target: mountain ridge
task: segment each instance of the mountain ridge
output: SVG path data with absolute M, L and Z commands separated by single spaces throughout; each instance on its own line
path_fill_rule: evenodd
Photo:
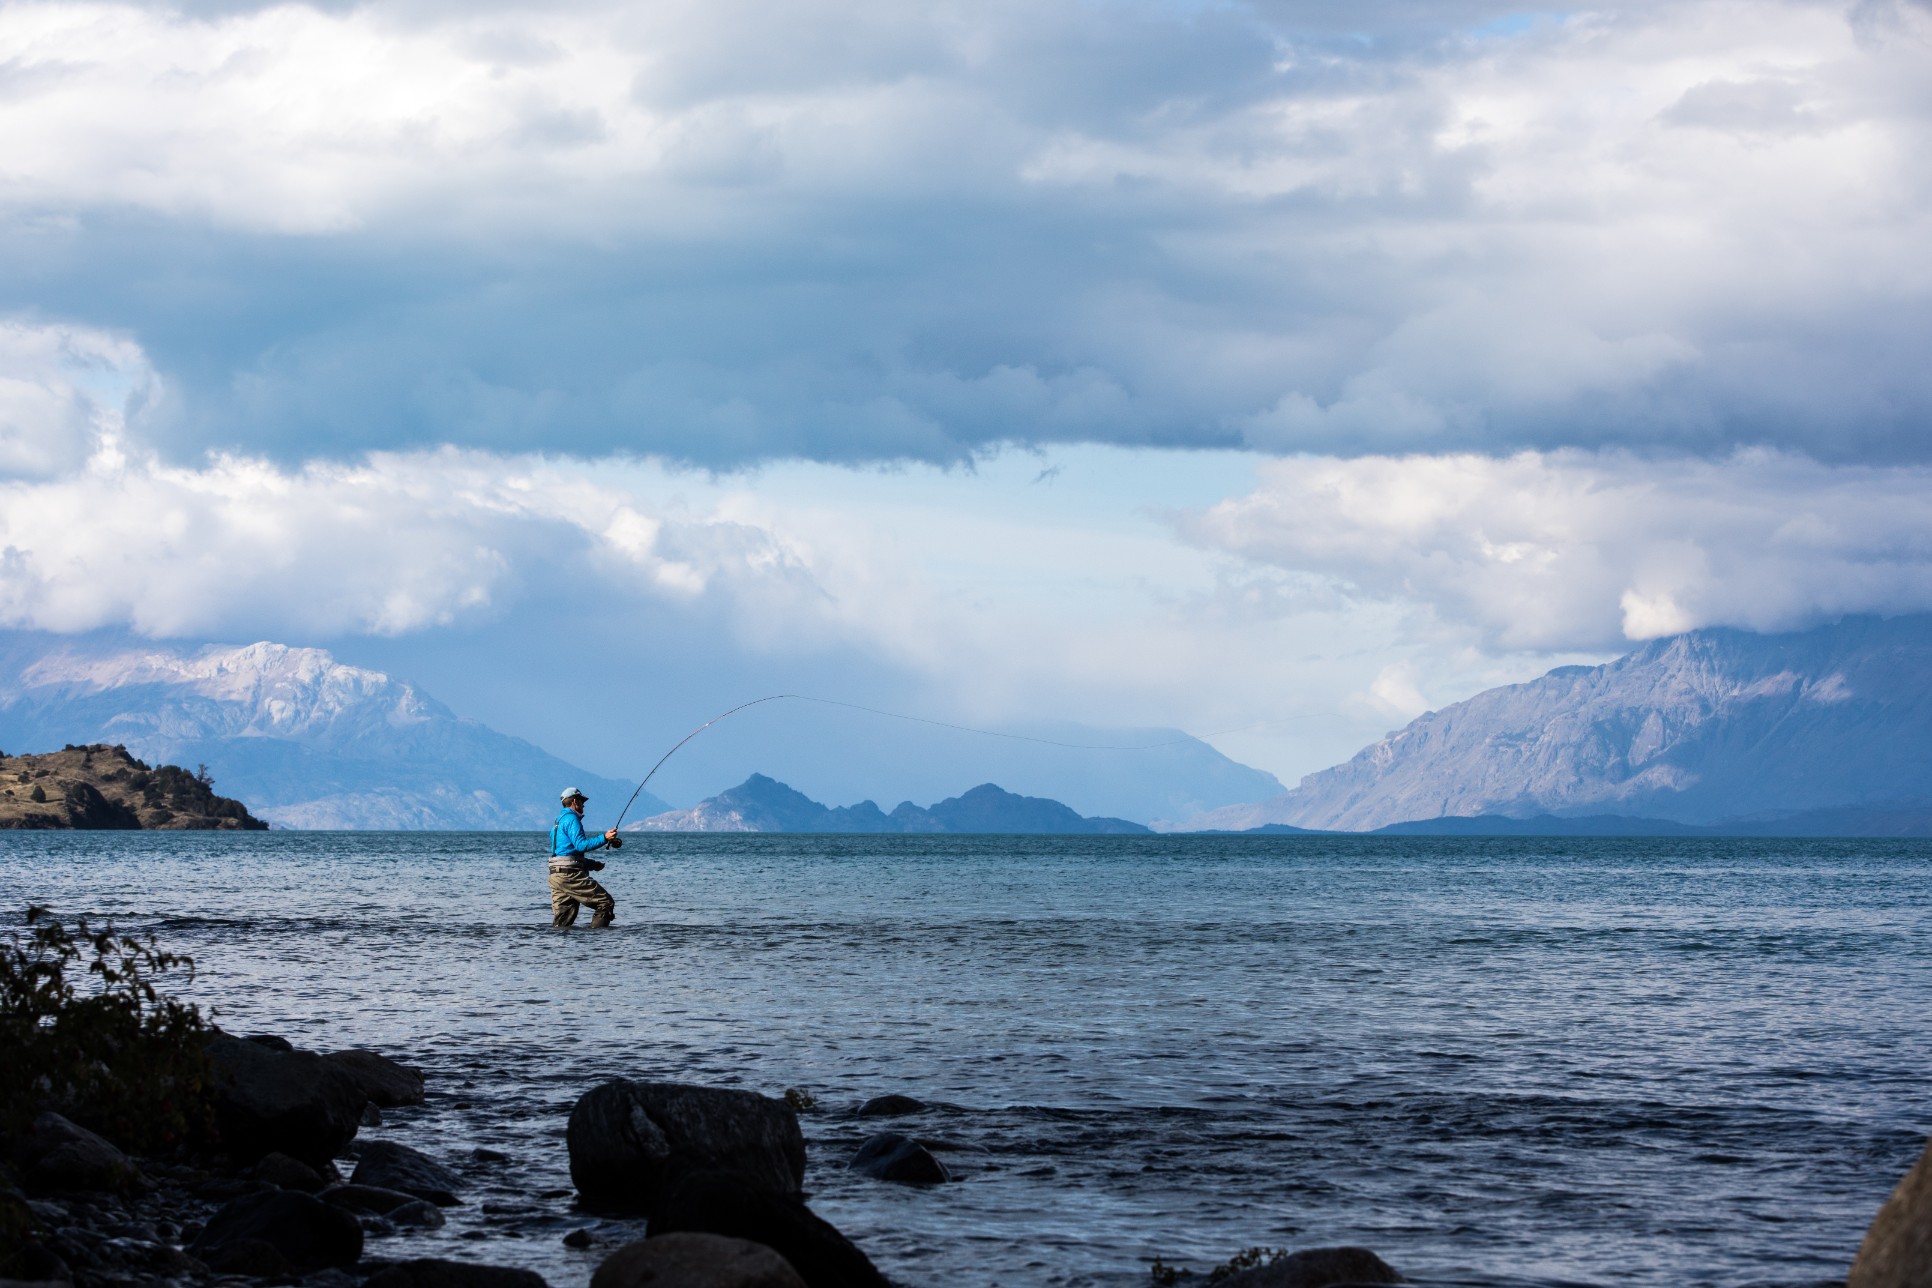
M 1117 818 L 1082 816 L 1061 802 L 1009 793 L 989 782 L 924 808 L 904 801 L 888 814 L 868 799 L 852 806 L 828 807 L 768 776 L 754 773 L 744 782 L 685 810 L 669 811 L 643 819 L 635 826 L 640 830 L 690 832 L 784 832 L 894 834 L 919 833 L 1094 834 L 1151 834 L 1146 826 Z
M 1420 717 L 1338 765 L 1308 776 L 1293 790 L 1255 805 L 1225 808 L 1189 820 L 1192 829 L 1244 830 L 1272 822 L 1323 830 L 1362 832 L 1400 823 L 1457 817 L 1609 814 L 1648 817 L 1700 827 L 1821 811 L 1907 809 L 1932 803 L 1932 615 L 1891 618 L 1856 617 L 1808 631 L 1769 636 L 1719 627 L 1655 640 L 1601 667 L 1560 667 L 1532 681 L 1492 689 Z

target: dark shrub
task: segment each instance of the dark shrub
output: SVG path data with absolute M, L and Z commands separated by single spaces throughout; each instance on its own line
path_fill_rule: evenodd
M 192 977 L 193 961 L 113 929 L 92 929 L 82 918 L 71 931 L 43 907 L 29 906 L 23 929 L 0 935 L 0 1049 L 8 1053 L 9 1075 L 0 1081 L 0 1136 L 16 1147 L 38 1111 L 51 1108 L 132 1151 L 158 1151 L 205 1139 L 209 1123 L 205 1045 L 213 1029 L 195 1007 L 161 993 L 155 980 L 173 971 Z

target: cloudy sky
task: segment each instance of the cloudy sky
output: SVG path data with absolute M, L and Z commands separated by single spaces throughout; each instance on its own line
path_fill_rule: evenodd
M 1918 0 L 1640 0 L 1549 12 L 1478 0 L 839 0 L 142 6 L 17 2 L 0 7 L 0 627 L 316 644 L 417 680 L 455 706 L 613 775 L 717 707 L 789 687 L 961 721 L 1181 726 L 1288 780 L 1475 689 L 1704 624 L 1787 630 L 1847 613 L 1932 607 L 1932 10 Z

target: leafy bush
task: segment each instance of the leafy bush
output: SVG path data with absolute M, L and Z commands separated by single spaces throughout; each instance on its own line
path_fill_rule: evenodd
M 0 1135 L 17 1144 L 39 1110 L 51 1107 L 134 1151 L 150 1152 L 205 1141 L 209 1129 L 207 1040 L 213 1029 L 197 1008 L 160 992 L 156 979 L 174 972 L 193 977 L 193 960 L 107 927 L 96 931 L 80 918 L 71 931 L 43 907 L 29 905 L 23 928 L 0 936 L 0 1049 L 8 1053 L 9 1074 L 0 1083 Z

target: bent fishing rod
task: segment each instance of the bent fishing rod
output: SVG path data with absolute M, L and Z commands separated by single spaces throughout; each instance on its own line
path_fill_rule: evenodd
M 648 783 L 670 758 L 701 733 L 730 716 L 760 704 L 780 700 L 794 700 L 844 708 L 879 716 L 981 735 L 1078 750 L 1099 751 L 1143 751 L 1195 742 L 1196 738 L 1189 736 L 1141 745 L 1095 744 L 1074 743 L 1009 732 L 983 729 L 880 709 L 844 701 L 790 693 L 768 695 L 740 704 L 716 715 L 688 733 L 669 749 L 643 778 L 624 805 L 612 830 L 619 830 L 626 815 Z

